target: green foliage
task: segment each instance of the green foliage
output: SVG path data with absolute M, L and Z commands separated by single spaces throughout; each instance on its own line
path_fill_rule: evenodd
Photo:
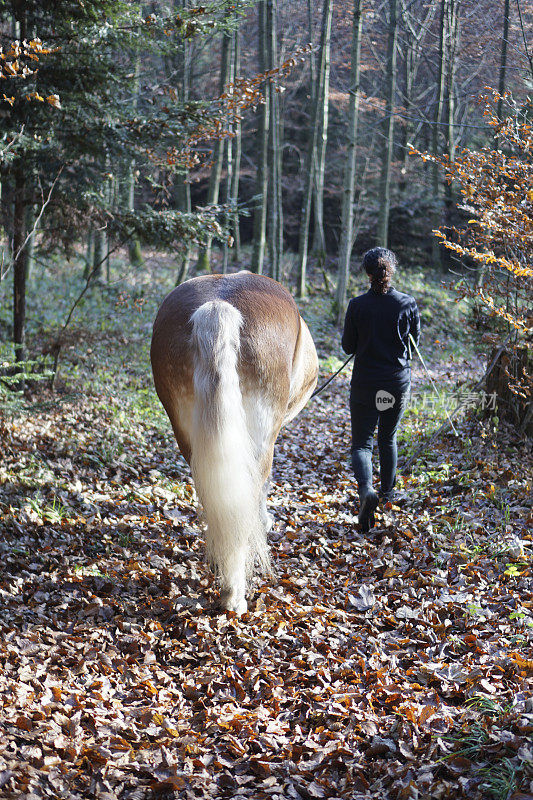
M 221 227 L 214 216 L 215 212 L 212 208 L 202 209 L 193 213 L 186 213 L 172 210 L 156 211 L 147 206 L 142 211 L 116 213 L 109 227 L 112 232 L 120 239 L 125 241 L 131 237 L 140 239 L 146 244 L 161 247 L 172 247 L 176 241 L 191 240 L 198 242 L 204 242 L 211 236 L 222 237 L 223 233 Z
M 502 731 L 506 731 L 505 718 L 507 711 L 496 700 L 482 696 L 474 696 L 467 704 L 470 708 L 475 709 L 483 715 L 482 720 L 466 724 L 463 728 L 452 735 L 443 738 L 454 746 L 453 752 L 444 758 L 442 762 L 459 757 L 467 759 L 471 762 L 476 773 L 476 781 L 486 798 L 492 800 L 507 800 L 517 787 L 523 774 L 524 762 L 520 762 L 512 748 L 507 748 L 503 745 L 496 747 L 499 737 L 498 724 Z M 494 727 L 496 735 L 491 735 Z
M 42 243 L 51 252 L 60 247 L 69 251 L 77 238 L 94 226 L 125 239 L 134 236 L 150 244 L 166 244 L 189 239 L 201 240 L 206 225 L 210 236 L 222 235 L 210 212 L 201 211 L 198 216 L 166 211 L 162 202 L 173 174 L 192 158 L 191 142 L 210 137 L 211 123 L 221 110 L 205 102 L 182 102 L 173 82 L 165 82 L 155 91 L 143 85 L 143 64 L 172 56 L 181 49 L 184 38 L 211 33 L 227 25 L 224 4 L 197 8 L 174 15 L 141 17 L 141 4 L 87 0 L 82 4 L 64 0 L 52 3 L 29 2 L 16 12 L 21 28 L 38 31 L 49 52 L 40 53 L 38 65 L 25 79 L 9 78 L 3 82 L 4 93 L 13 99 L 4 111 L 5 146 L 1 162 L 6 218 L 14 190 L 14 170 L 24 170 L 29 202 L 38 203 L 54 186 L 52 198 L 40 225 Z M 151 208 L 132 216 L 116 202 L 117 188 L 134 162 L 139 178 L 148 181 Z M 11 22 L 12 3 L 0 3 L 0 22 Z
M 42 522 L 48 522 L 52 524 L 58 523 L 68 515 L 63 504 L 54 496 L 51 503 L 44 504 L 36 497 L 28 499 L 28 504 Z
M 50 367 L 44 359 L 27 359 L 20 361 L 14 360 L 10 349 L 4 344 L 0 343 L 0 407 L 4 415 L 16 413 L 22 409 L 25 404 L 23 389 L 29 383 L 34 385 L 42 381 L 49 381 L 52 375 Z

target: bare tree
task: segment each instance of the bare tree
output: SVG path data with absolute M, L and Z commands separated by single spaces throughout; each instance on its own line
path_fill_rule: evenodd
M 438 69 L 432 131 L 432 141 L 431 148 L 434 155 L 440 155 L 440 138 L 446 71 L 446 35 L 448 8 L 449 0 L 441 0 L 440 7 L 440 19 Z M 432 196 L 434 205 L 432 229 L 438 228 L 441 220 L 441 210 L 440 203 L 441 189 L 439 163 L 433 162 L 432 167 Z M 439 240 L 433 236 L 432 243 L 432 262 L 435 266 L 441 263 L 441 252 Z
M 177 73 L 178 91 L 184 104 L 189 101 L 191 86 L 191 75 L 190 62 L 191 58 L 190 45 L 186 37 L 181 44 L 181 50 L 178 55 L 178 68 Z M 192 209 L 191 200 L 191 192 L 187 172 L 183 171 L 176 176 L 177 205 L 180 210 L 186 213 L 190 213 Z M 177 286 L 186 279 L 189 271 L 191 256 L 191 244 L 187 242 L 181 255 L 176 282 Z M 176 9 L 188 10 L 189 0 L 175 0 Z
M 455 123 L 455 110 L 457 55 L 459 45 L 461 0 L 450 0 L 447 10 L 447 27 L 446 70 L 445 93 L 446 119 L 446 152 L 450 163 L 454 163 L 456 146 Z M 452 223 L 452 214 L 454 202 L 453 184 L 445 180 L 444 185 L 446 216 L 446 223 L 449 227 Z
M 222 273 L 226 273 L 228 268 L 229 258 L 229 232 L 232 221 L 234 224 L 234 215 L 231 211 L 233 195 L 232 195 L 234 184 L 234 175 L 236 168 L 234 153 L 235 113 L 231 112 L 228 128 L 229 135 L 226 141 L 226 168 L 225 199 L 226 209 L 225 218 L 227 235 L 224 242 L 223 255 Z M 227 78 L 229 86 L 227 90 L 231 95 L 233 88 L 235 77 L 235 60 L 236 50 L 235 46 L 236 32 L 234 32 L 231 39 Z
M 393 150 L 394 124 L 394 107 L 397 77 L 397 54 L 398 18 L 398 0 L 389 0 L 389 22 L 387 52 L 385 115 L 383 119 L 382 135 L 381 170 L 379 185 L 379 207 L 377 237 L 378 245 L 385 247 L 388 245 L 388 229 L 390 206 L 390 181 Z
M 239 193 L 239 183 L 241 166 L 242 148 L 242 128 L 240 118 L 237 116 L 233 124 L 234 129 L 235 145 L 234 163 L 231 192 L 231 204 L 233 208 L 233 225 L 232 225 L 234 244 L 233 255 L 233 262 L 239 264 L 241 261 L 241 247 L 240 234 L 239 215 L 237 206 Z M 238 28 L 234 34 L 234 79 L 238 76 L 240 68 L 240 33 Z
M 323 87 L 319 112 L 319 125 L 315 158 L 313 203 L 314 217 L 313 253 L 322 263 L 325 259 L 326 249 L 324 226 L 324 188 L 326 155 L 328 136 L 329 109 L 330 63 L 331 37 L 331 23 L 324 41 L 325 52 L 324 57 L 324 64 Z
M 425 56 L 425 41 L 436 11 L 436 5 L 431 3 L 424 7 L 422 15 L 417 14 L 417 6 L 409 0 L 401 0 L 401 21 L 403 25 L 405 40 L 399 48 L 399 52 L 403 54 L 403 103 L 405 110 L 403 122 L 402 153 L 402 165 L 399 186 L 400 192 L 404 195 L 409 187 L 408 175 L 409 171 L 409 146 L 423 122 L 420 121 L 420 115 L 417 111 L 414 98 L 416 84 L 421 64 Z
M 282 249 L 280 245 L 283 233 L 280 217 L 282 211 L 279 202 L 281 196 L 280 185 L 281 177 L 279 167 L 280 163 L 279 142 L 279 101 L 276 82 L 272 80 L 268 83 L 269 105 L 269 133 L 268 154 L 269 176 L 268 229 L 268 246 L 271 275 L 275 280 L 279 280 L 281 276 L 281 269 Z M 266 7 L 266 23 L 267 66 L 269 70 L 275 69 L 277 65 L 277 0 L 267 0 Z
M 259 109 L 259 123 L 257 137 L 257 164 L 253 226 L 253 243 L 251 267 L 252 271 L 259 274 L 263 273 L 264 256 L 266 237 L 266 228 L 268 189 L 268 158 L 269 124 L 270 115 L 269 108 L 269 88 L 264 84 L 262 88 L 263 102 Z M 267 35 L 266 0 L 259 0 L 257 5 L 258 11 L 258 36 L 259 70 L 262 75 L 267 71 Z
M 27 267 L 26 230 L 28 203 L 26 173 L 27 166 L 23 157 L 19 155 L 15 169 L 15 186 L 13 210 L 13 339 L 15 359 L 19 363 L 25 360 L 26 285 L 27 277 Z M 23 3 L 14 3 L 14 29 L 21 41 L 27 40 L 27 27 L 26 12 Z
M 327 55 L 331 34 L 331 26 L 333 5 L 331 0 L 324 0 L 322 18 L 320 53 L 317 80 L 317 88 L 315 94 L 315 101 L 312 109 L 308 147 L 306 156 L 304 180 L 304 187 L 300 220 L 299 237 L 298 288 L 298 296 L 302 297 L 306 296 L 306 274 L 308 251 L 309 228 L 310 222 L 313 185 L 317 163 L 315 156 L 317 151 L 318 133 L 322 122 L 324 125 L 324 104 L 327 108 L 327 100 L 325 96 L 326 82 L 326 67 Z
M 505 93 L 506 84 L 507 54 L 509 33 L 510 11 L 510 0 L 505 0 L 504 5 L 503 33 L 502 38 L 499 75 L 498 89 L 500 96 Z M 502 99 L 500 98 L 497 105 L 497 115 L 499 119 L 501 119 L 502 113 Z
M 354 202 L 356 170 L 357 140 L 360 88 L 360 59 L 362 24 L 362 0 L 355 0 L 354 5 L 352 29 L 351 58 L 349 94 L 349 113 L 347 139 L 347 150 L 344 175 L 343 190 L 341 233 L 339 252 L 337 288 L 336 295 L 337 323 L 341 323 L 344 315 L 351 254 L 353 243 Z
M 219 138 L 215 142 L 213 150 L 213 157 L 207 195 L 207 205 L 215 205 L 218 203 L 224 155 L 224 140 Z M 228 32 L 224 32 L 222 39 L 221 57 L 220 64 L 219 93 L 221 96 L 228 81 L 232 52 L 232 35 Z M 199 250 L 197 267 L 201 271 L 210 270 L 211 243 L 211 237 L 209 237 L 205 246 Z

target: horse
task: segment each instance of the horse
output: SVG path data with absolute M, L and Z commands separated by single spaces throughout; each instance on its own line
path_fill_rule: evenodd
M 219 579 L 222 607 L 240 616 L 247 611 L 246 592 L 254 570 L 268 574 L 270 567 L 267 533 L 274 523 L 267 511 L 266 502 L 275 442 L 282 426 L 292 420 L 306 404 L 317 384 L 318 360 L 313 339 L 290 293 L 275 280 L 246 271 L 232 274 L 200 276 L 187 280 L 168 294 L 159 309 L 154 323 L 151 347 L 151 362 L 156 392 L 168 416 L 180 451 L 189 465 L 207 526 L 206 547 L 208 559 Z

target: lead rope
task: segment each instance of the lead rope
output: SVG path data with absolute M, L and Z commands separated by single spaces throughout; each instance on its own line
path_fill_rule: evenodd
M 351 354 L 345 361 L 342 365 L 326 382 L 316 389 L 312 394 L 310 398 L 311 399 L 320 393 L 325 389 L 353 358 L 355 354 Z
M 442 401 L 440 394 L 428 370 L 424 360 L 412 335 L 409 332 L 409 341 L 413 346 L 421 362 L 423 367 L 438 398 Z M 344 362 L 338 370 L 325 382 L 313 392 L 310 399 L 311 399 L 323 391 L 337 376 L 352 359 L 355 354 L 351 354 Z M 458 433 L 448 412 L 445 403 L 442 403 L 448 420 L 455 435 L 458 436 Z
M 324 390 L 337 376 L 354 357 L 355 354 L 351 354 L 344 362 L 341 366 L 332 376 L 313 392 L 310 399 L 316 396 Z M 423 358 L 415 341 L 411 334 L 409 332 L 409 339 L 415 350 L 435 392 L 441 401 L 442 403 L 442 399 L 438 390 L 428 370 Z M 444 403 L 443 404 L 444 409 L 449 422 L 456 436 L 458 436 L 457 431 L 449 414 Z
M 493 369 L 512 334 L 508 334 L 483 376 L 474 387 L 474 391 L 481 386 Z M 339 369 L 322 385 L 316 389 L 311 396 L 311 399 L 323 391 L 351 360 L 355 354 L 351 354 L 345 361 Z M 414 347 L 416 352 L 437 395 L 440 400 L 440 395 L 430 375 L 423 358 L 413 337 L 409 333 L 409 340 Z M 411 466 L 421 453 L 428 445 L 428 442 L 419 447 L 406 463 L 404 469 L 410 470 Z M 444 404 L 447 418 L 455 434 L 458 435 L 456 429 L 453 424 L 451 417 Z M 445 422 L 431 438 L 430 443 L 440 434 L 445 427 Z M 453 416 L 461 409 L 464 403 L 460 403 L 453 411 Z

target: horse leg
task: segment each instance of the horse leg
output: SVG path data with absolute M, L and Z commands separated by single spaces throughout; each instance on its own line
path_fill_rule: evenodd
M 268 492 L 270 484 L 270 475 L 269 478 L 264 482 L 262 490 L 261 503 L 261 507 L 260 511 L 263 524 L 267 533 L 271 531 L 273 527 L 274 521 L 274 516 L 269 512 L 267 508 L 267 504 Z
M 240 615 L 246 612 L 248 606 L 245 598 L 246 588 L 247 560 L 248 556 L 246 544 L 239 544 L 226 557 L 224 565 L 224 570 L 221 576 L 221 586 L 220 591 L 221 603 L 224 609 L 232 611 Z

